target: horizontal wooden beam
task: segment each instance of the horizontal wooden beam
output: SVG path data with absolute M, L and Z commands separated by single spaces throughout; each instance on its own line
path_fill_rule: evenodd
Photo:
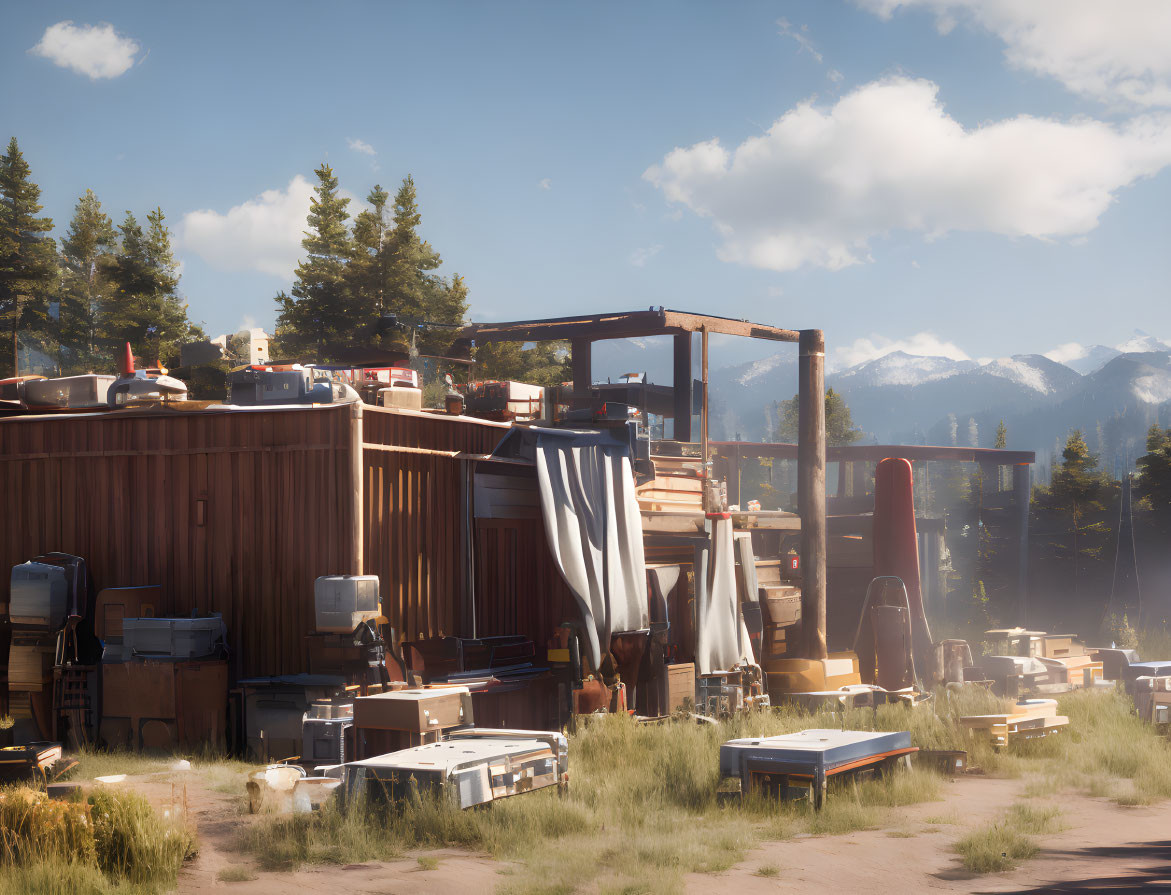
M 994 465 L 1032 464 L 1036 458 L 1035 452 L 988 448 L 918 445 L 848 445 L 827 447 L 827 462 L 876 461 L 890 457 L 894 457 L 917 461 L 979 462 Z M 712 442 L 711 446 L 715 455 L 722 457 L 797 459 L 797 445 L 784 443 Z
M 667 335 L 676 335 L 700 331 L 706 326 L 708 332 L 795 343 L 800 336 L 797 331 L 736 319 L 659 309 L 496 323 L 472 323 L 461 332 L 460 337 L 482 343 L 501 341 L 540 341 L 570 339 L 600 340 Z

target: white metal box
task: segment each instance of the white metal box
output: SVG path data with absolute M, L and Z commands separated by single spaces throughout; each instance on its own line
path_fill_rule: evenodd
M 135 657 L 164 657 L 190 659 L 208 656 L 214 654 L 223 638 L 224 630 L 222 618 L 218 615 L 206 618 L 144 618 L 123 620 L 123 658 L 128 659 Z
M 110 375 L 86 374 L 76 376 L 37 380 L 31 380 L 25 383 L 24 392 L 24 402 L 31 407 L 44 408 L 57 407 L 71 409 L 93 409 L 106 408 L 109 388 L 116 378 Z
M 15 626 L 22 628 L 33 628 L 46 632 L 55 631 L 64 623 L 68 593 L 68 586 L 63 567 L 34 562 L 27 562 L 13 567 L 10 579 L 9 621 Z
M 381 406 L 391 408 L 418 410 L 422 410 L 422 389 L 403 385 L 392 385 L 378 390 L 378 401 Z
M 318 577 L 315 582 L 315 601 L 316 627 L 319 632 L 350 633 L 362 622 L 373 620 L 381 614 L 379 599 L 379 580 L 377 576 L 369 575 L 355 576 L 340 575 Z

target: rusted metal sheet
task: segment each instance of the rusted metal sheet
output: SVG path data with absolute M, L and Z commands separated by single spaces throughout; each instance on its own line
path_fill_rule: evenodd
M 0 421 L 0 490 L 4 495 L 4 512 L 0 514 L 0 570 L 47 551 L 64 551 L 85 557 L 97 588 L 160 584 L 177 614 L 211 610 L 222 612 L 229 629 L 233 676 L 303 671 L 303 637 L 311 630 L 313 579 L 339 570 L 345 558 L 346 509 L 341 497 L 348 456 L 348 410 L 344 408 L 101 414 L 14 418 Z
M 384 613 L 399 634 L 410 638 L 471 634 L 464 551 L 467 540 L 494 572 L 478 583 L 476 613 L 488 613 L 478 633 L 524 633 L 540 641 L 567 616 L 560 609 L 568 595 L 548 553 L 539 519 L 502 520 L 513 534 L 464 529 L 468 458 L 489 454 L 507 432 L 508 424 L 365 407 L 358 428 L 348 406 L 274 409 L 135 412 L 0 419 L 0 572 L 41 552 L 64 551 L 85 557 L 97 588 L 159 584 L 178 615 L 196 609 L 222 612 L 228 627 L 234 677 L 306 671 L 305 635 L 313 631 L 313 581 L 320 575 L 352 572 L 358 554 L 366 573 L 379 575 Z M 354 434 L 361 436 L 361 527 L 351 518 Z M 0 574 L 1 602 L 7 600 L 8 574 Z M 353 550 L 353 531 L 362 531 L 362 551 Z
M 542 521 L 538 519 L 503 519 L 481 518 L 476 520 L 475 559 L 475 603 L 477 636 L 519 633 L 535 641 L 540 654 L 545 641 L 563 621 L 580 618 L 580 612 L 550 553 Z

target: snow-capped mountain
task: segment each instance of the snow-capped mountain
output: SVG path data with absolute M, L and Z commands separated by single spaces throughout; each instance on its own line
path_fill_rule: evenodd
M 1094 372 L 1122 353 L 1117 348 L 1096 344 L 1084 349 L 1085 353 L 1075 358 L 1065 359 L 1062 363 L 1083 376 Z
M 899 350 L 827 375 L 827 385 L 842 393 L 857 425 L 878 441 L 948 440 L 942 421 L 953 415 L 962 420 L 975 419 L 984 445 L 1000 419 L 1011 420 L 1018 434 L 1039 450 L 1049 451 L 1055 435 L 1076 426 L 1091 432 L 1112 415 L 1129 413 L 1127 426 L 1138 429 L 1159 406 L 1171 402 L 1171 347 L 1144 333 L 1138 333 L 1117 349 L 1098 345 L 1084 351 L 1076 365 L 1087 370 L 1084 374 L 1070 363 L 1060 363 L 1040 354 L 1023 354 L 980 362 L 936 356 L 915 356 Z M 712 371 L 713 437 L 765 438 L 773 421 L 772 404 L 790 398 L 797 390 L 797 353 L 788 350 L 762 360 Z M 1120 348 L 1148 348 L 1153 350 L 1120 352 Z
M 947 378 L 978 367 L 977 363 L 969 360 L 959 361 L 944 357 L 911 355 L 901 351 L 896 351 L 843 370 L 831 376 L 837 383 L 848 383 L 851 388 L 870 386 L 916 386 L 924 383 Z
M 1005 378 L 1044 395 L 1051 395 L 1063 393 L 1078 382 L 1081 376 L 1067 366 L 1051 360 L 1043 355 L 1033 354 L 994 359 L 978 368 L 975 373 Z

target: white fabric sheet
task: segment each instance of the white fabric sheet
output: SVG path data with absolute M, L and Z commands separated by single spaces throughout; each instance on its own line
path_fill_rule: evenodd
M 697 563 L 696 619 L 697 623 L 696 656 L 697 673 L 706 674 L 727 670 L 738 664 L 752 661 L 750 640 L 739 611 L 732 523 L 730 519 L 714 519 L 709 549 L 705 548 L 706 560 Z
M 649 628 L 648 600 L 641 520 L 629 456 L 621 444 L 542 433 L 536 440 L 536 461 L 542 514 L 551 551 L 581 609 L 593 667 L 598 669 L 612 634 Z

